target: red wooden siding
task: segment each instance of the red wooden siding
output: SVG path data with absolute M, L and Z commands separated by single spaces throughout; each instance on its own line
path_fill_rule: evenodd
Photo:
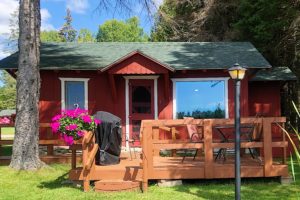
M 167 73 L 169 70 L 153 61 L 139 54 L 134 54 L 134 55 L 130 57 L 122 62 L 117 64 L 110 69 L 109 68 L 108 73 L 113 74 L 160 74 Z
M 105 111 L 110 112 L 118 116 L 122 119 L 123 134 L 125 134 L 126 121 L 125 116 L 125 82 L 124 75 L 129 75 L 154 74 L 159 75 L 158 82 L 158 119 L 173 119 L 173 87 L 172 78 L 204 78 L 229 77 L 228 72 L 224 70 L 189 70 L 172 72 L 155 62 L 138 54 L 135 54 L 122 62 L 117 64 L 105 72 L 87 71 L 41 71 L 41 77 L 42 81 L 41 86 L 40 105 L 40 122 L 50 122 L 53 116 L 60 112 L 61 106 L 61 82 L 59 78 L 89 78 L 88 85 L 88 104 L 89 112 L 93 114 L 98 111 Z M 241 94 L 241 113 L 242 117 L 253 116 L 257 113 L 262 113 L 266 116 L 280 116 L 280 82 L 249 82 L 247 77 L 242 81 Z M 229 117 L 234 119 L 234 81 L 228 80 L 228 101 Z M 113 75 L 115 92 L 112 92 L 112 79 L 109 79 L 109 74 Z M 166 78 L 168 83 L 166 85 Z
M 124 124 L 125 120 L 125 79 L 120 75 L 115 75 L 114 77 L 116 84 L 117 97 L 116 102 L 113 101 L 107 73 L 96 73 L 93 71 L 80 71 L 80 73 L 73 71 L 61 71 L 57 72 L 51 71 L 42 71 L 41 74 L 42 82 L 41 86 L 40 109 L 41 112 L 40 117 L 41 122 L 49 122 L 54 115 L 60 111 L 61 105 L 61 89 L 59 77 L 70 78 L 91 78 L 88 82 L 88 106 L 91 113 L 101 110 L 110 112 L 122 118 Z M 169 80 L 169 99 L 165 99 L 165 86 L 164 88 L 165 81 L 162 75 L 158 78 L 158 109 L 159 119 L 172 119 L 173 115 L 172 89 L 173 85 L 171 80 Z M 210 71 L 204 72 L 199 70 L 188 73 L 177 72 L 174 74 L 170 74 L 170 78 L 193 78 L 222 77 L 228 76 L 227 72 L 217 71 Z M 241 107 L 242 116 L 248 116 L 248 83 L 245 79 L 242 84 L 241 95 L 241 101 L 242 109 Z M 233 81 L 229 80 L 228 85 L 228 95 L 229 117 L 234 118 L 234 88 Z
M 249 106 L 250 116 L 255 116 L 257 113 L 262 114 L 267 117 L 274 116 L 280 116 L 281 114 L 280 101 L 280 83 L 279 81 L 275 82 L 251 82 L 249 85 Z

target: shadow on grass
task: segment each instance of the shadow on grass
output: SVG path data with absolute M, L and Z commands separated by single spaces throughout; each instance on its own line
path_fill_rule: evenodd
M 183 186 L 176 187 L 175 191 L 182 192 L 187 194 L 192 195 L 198 198 L 211 199 L 234 199 L 234 190 L 235 179 L 215 179 L 213 180 L 183 180 Z M 280 193 L 279 197 L 284 196 L 290 198 L 296 194 L 291 194 L 292 189 L 288 186 L 284 186 L 280 184 L 280 179 L 277 177 L 273 178 L 248 178 L 242 179 L 242 189 L 241 193 L 243 198 L 248 199 L 256 199 L 253 197 L 268 199 L 273 199 L 278 197 L 278 193 Z M 270 191 L 278 191 L 274 193 Z
M 42 182 L 36 187 L 40 188 L 53 189 L 68 188 L 72 188 L 76 189 L 81 190 L 80 188 L 74 186 L 72 182 L 68 180 L 68 172 L 58 177 L 54 180 Z

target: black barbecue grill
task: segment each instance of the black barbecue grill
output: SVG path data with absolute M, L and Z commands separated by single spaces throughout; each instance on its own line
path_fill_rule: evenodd
M 96 142 L 99 146 L 99 149 L 96 155 L 96 156 L 95 160 L 97 165 L 112 165 L 120 163 L 120 159 L 122 140 L 121 119 L 118 117 L 110 113 L 102 111 L 98 111 L 94 116 L 96 118 L 102 121 L 97 127 L 96 131 L 95 132 Z

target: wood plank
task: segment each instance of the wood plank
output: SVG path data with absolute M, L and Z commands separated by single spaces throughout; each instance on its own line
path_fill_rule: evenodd
M 234 178 L 235 176 L 235 175 L 234 168 L 235 170 L 234 164 L 230 165 L 225 164 L 221 166 L 214 165 L 214 178 Z M 241 177 L 263 177 L 264 175 L 264 170 L 263 166 L 243 166 L 242 164 L 241 169 Z
M 241 142 L 241 148 L 262 148 L 263 146 L 263 142 Z M 233 149 L 235 144 L 235 143 L 230 142 L 232 143 L 213 143 L 212 146 L 214 148 L 229 148 Z M 272 142 L 271 145 L 273 147 L 286 147 L 288 146 L 288 142 L 286 141 L 279 141 L 275 142 Z
M 213 178 L 214 174 L 213 167 L 213 161 L 214 163 L 213 156 L 212 139 L 212 120 L 204 120 L 204 151 L 205 157 L 204 155 L 205 161 L 205 178 Z
M 157 128 L 153 128 L 153 141 L 156 140 L 154 141 L 159 141 L 159 129 Z M 155 156 L 159 156 L 160 150 L 159 149 L 155 149 L 154 147 L 153 151 L 153 155 Z
M 151 179 L 200 179 L 205 178 L 205 172 L 204 165 L 203 167 L 193 168 L 181 168 L 177 167 L 159 168 L 154 168 L 153 174 L 148 178 Z
M 150 159 L 152 159 L 150 155 L 148 155 L 152 153 L 153 152 L 149 152 L 149 141 L 148 143 L 149 134 L 152 138 L 152 131 L 151 122 L 145 122 L 143 119 L 141 126 L 142 145 L 142 153 L 143 151 L 142 158 L 143 176 L 142 188 L 143 192 L 147 192 L 148 188 L 148 184 L 149 168 L 149 163 Z
M 190 143 L 194 143 L 189 139 L 177 139 L 175 140 L 153 140 L 153 144 L 177 144 Z M 196 143 L 203 143 L 203 141 L 199 142 Z
M 161 150 L 162 149 L 199 149 L 204 147 L 203 143 L 180 143 L 182 144 L 178 143 L 174 143 L 172 144 L 153 144 L 153 149 Z
M 275 176 L 273 177 L 277 176 L 288 177 L 289 175 L 288 165 L 284 164 L 280 165 L 272 165 L 272 170 L 269 175 L 271 176 Z
M 141 183 L 137 181 L 133 181 L 115 180 L 100 180 L 102 181 L 97 181 L 95 182 L 95 186 L 94 188 L 96 192 L 107 192 L 124 191 L 130 191 L 140 189 Z
M 13 144 L 13 140 L 0 140 L 0 145 L 12 145 Z
M 98 144 L 95 144 L 90 146 L 93 146 L 91 151 L 90 151 L 87 159 L 85 163 L 84 164 L 84 169 L 89 170 L 91 169 L 94 159 L 95 161 L 95 156 L 98 151 L 99 147 Z
M 142 181 L 143 173 L 143 172 L 142 168 L 138 167 L 125 166 L 122 168 L 114 168 L 114 166 L 111 166 L 111 168 L 107 167 L 100 166 L 96 166 L 94 171 L 91 174 L 91 180 L 129 180 Z M 83 180 L 83 173 L 82 168 L 77 168 L 69 171 L 69 179 L 72 180 Z
M 271 143 L 272 147 L 284 147 L 282 148 L 287 147 L 288 147 L 288 141 L 276 141 L 278 142 L 273 142 Z
M 50 128 L 51 126 L 51 124 L 49 123 L 39 123 L 39 127 L 42 128 Z
M 263 151 L 264 149 L 264 176 L 267 177 L 272 176 L 272 172 L 271 174 L 273 161 L 272 154 L 272 141 L 271 128 L 271 124 L 273 121 L 273 119 L 267 118 L 263 118 L 263 142 L 264 146 Z

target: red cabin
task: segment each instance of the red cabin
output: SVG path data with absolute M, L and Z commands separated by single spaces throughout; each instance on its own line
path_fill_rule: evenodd
M 234 99 L 233 82 L 230 78 L 227 69 L 236 62 L 248 68 L 246 78 L 242 80 L 241 97 L 241 117 L 255 116 L 259 114 L 265 116 L 281 116 L 280 97 L 281 81 L 292 81 L 297 79 L 288 68 L 276 68 L 276 74 L 270 65 L 251 43 L 245 42 L 195 42 L 191 43 L 177 42 L 155 43 L 104 43 L 45 43 L 41 45 L 41 75 L 40 122 L 50 122 L 52 117 L 63 109 L 72 109 L 76 103 L 82 108 L 88 109 L 91 114 L 101 110 L 113 113 L 121 118 L 124 137 L 135 139 L 134 146 L 139 146 L 139 130 L 142 119 L 173 119 L 186 117 L 203 118 L 234 118 Z M 13 74 L 17 71 L 17 54 L 14 54 L 0 61 L 0 67 Z M 124 147 L 130 144 L 125 142 Z M 286 75 L 281 77 L 280 73 Z

